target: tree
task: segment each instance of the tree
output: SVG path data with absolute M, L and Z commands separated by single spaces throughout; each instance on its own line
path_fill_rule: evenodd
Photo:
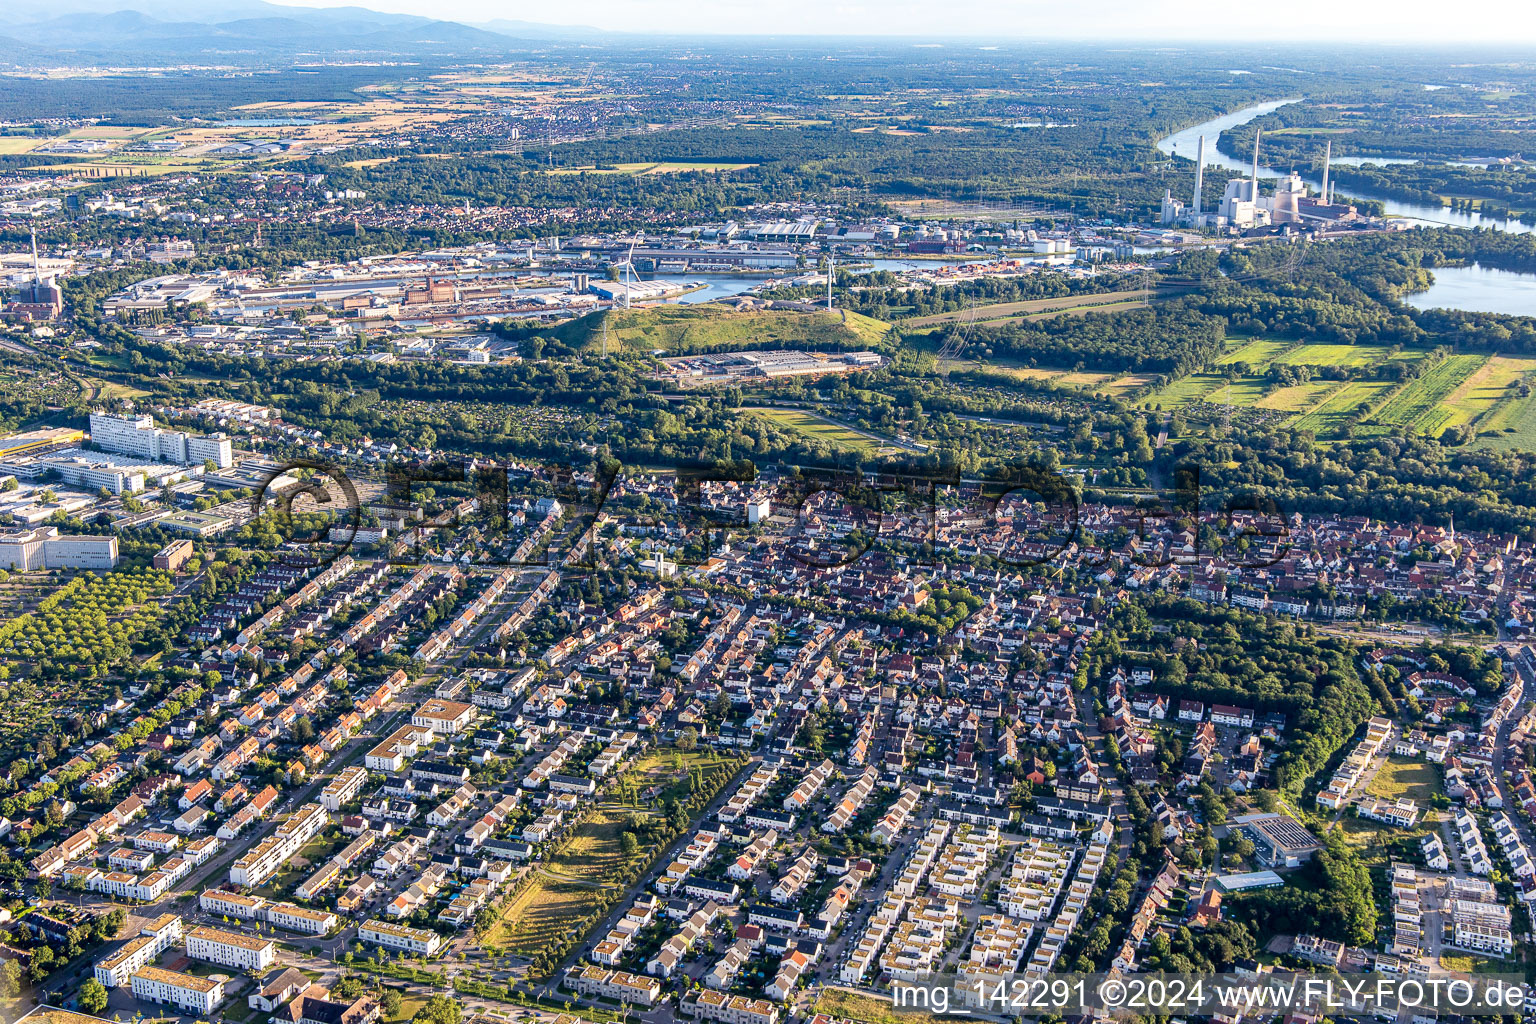
M 412 1019 L 417 1024 L 461 1024 L 462 1012 L 458 1004 L 444 995 L 432 995 Z
M 90 1014 L 99 1015 L 108 1006 L 108 993 L 104 986 L 92 977 L 82 985 L 78 995 L 78 1001 L 81 1009 Z
M 381 1001 L 386 1016 L 392 1018 L 398 1015 L 400 1011 L 402 1000 L 399 990 L 392 988 L 386 988 Z
M 691 726 L 684 729 L 677 740 L 677 748 L 684 751 L 690 751 L 696 748 L 698 741 L 698 730 Z
M 632 859 L 639 853 L 639 844 L 634 832 L 625 831 L 620 834 L 620 842 L 622 854 L 626 860 Z
M 0 964 L 0 998 L 13 999 L 20 994 L 23 976 L 20 964 L 16 959 L 9 959 Z

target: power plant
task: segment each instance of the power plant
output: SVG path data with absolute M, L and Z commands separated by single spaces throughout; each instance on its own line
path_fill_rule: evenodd
M 1170 190 L 1165 190 L 1160 219 L 1164 226 L 1182 226 L 1212 230 L 1246 230 L 1274 225 L 1333 222 L 1357 219 L 1358 214 L 1352 205 L 1337 205 L 1330 202 L 1331 139 L 1325 147 L 1320 194 L 1309 196 L 1309 187 L 1295 171 L 1276 178 L 1274 193 L 1264 197 L 1259 184 L 1262 131 L 1256 131 L 1250 175 L 1228 179 L 1220 204 L 1214 213 L 1205 213 L 1203 207 L 1205 137 L 1200 136 L 1197 150 L 1194 194 L 1188 206 L 1173 198 Z

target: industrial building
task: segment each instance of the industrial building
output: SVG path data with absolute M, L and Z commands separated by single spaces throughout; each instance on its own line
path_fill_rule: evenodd
M 849 372 L 879 368 L 886 362 L 878 352 L 864 350 L 835 354 L 808 352 L 800 350 L 775 350 L 728 353 L 671 358 L 663 360 L 666 367 L 665 377 L 680 385 L 695 385 L 722 384 L 744 379 L 779 378 Z
M 90 491 L 98 491 L 103 488 L 114 494 L 139 491 L 150 485 L 161 486 L 179 482 L 194 472 L 189 468 L 145 461 L 130 457 L 72 448 L 33 456 L 25 455 L 0 460 L 0 472 L 10 473 L 20 479 L 34 481 L 56 474 L 58 481 Z
M 1216 230 L 1228 228 L 1249 229 L 1274 225 L 1349 221 L 1359 219 L 1354 206 L 1332 202 L 1330 191 L 1331 140 L 1325 149 L 1320 194 L 1316 197 L 1308 195 L 1308 186 L 1295 171 L 1277 178 L 1273 195 L 1263 196 L 1259 181 L 1259 155 L 1262 132 L 1256 132 L 1251 173 L 1248 177 L 1228 179 L 1218 210 L 1212 214 L 1202 210 L 1205 161 L 1205 138 L 1200 137 L 1196 158 L 1196 177 L 1192 201 L 1188 206 L 1173 197 L 1170 189 L 1164 192 L 1160 220 L 1164 226 L 1182 225 Z

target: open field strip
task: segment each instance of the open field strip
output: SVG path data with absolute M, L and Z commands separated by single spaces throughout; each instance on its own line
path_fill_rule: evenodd
M 1446 426 L 1459 426 L 1467 424 L 1481 424 L 1482 419 L 1502 404 L 1518 398 L 1515 389 L 1519 381 L 1536 372 L 1536 359 L 1519 357 L 1493 356 L 1478 370 L 1464 381 L 1447 399 L 1445 404 L 1453 416 Z
M 1148 408 L 1159 407 L 1166 410 L 1180 409 L 1205 399 L 1208 394 L 1226 384 L 1226 375 L 1212 372 L 1193 373 L 1177 380 L 1142 400 L 1141 406 Z
M 1266 366 L 1295 343 L 1285 340 L 1258 339 L 1238 345 L 1217 361 L 1217 366 L 1230 365 L 1236 363 L 1243 363 L 1256 367 Z
M 1139 298 L 1102 304 L 1075 305 L 1046 311 L 982 321 L 977 321 L 978 325 L 993 327 L 1040 320 L 1062 316 L 1080 316 L 1092 313 L 1111 312 L 1118 312 L 1148 307 L 1150 303 Z
M 1309 430 L 1319 437 L 1333 436 L 1350 418 L 1363 414 L 1384 398 L 1395 385 L 1393 381 L 1354 381 L 1345 384 L 1330 394 L 1326 399 L 1303 414 L 1293 425 L 1298 429 Z
M 1407 360 L 1421 358 L 1422 352 L 1411 350 L 1405 350 L 1394 353 L 1390 347 L 1378 345 L 1352 345 L 1314 342 L 1300 345 L 1278 356 L 1273 362 L 1287 365 L 1338 366 L 1360 368 L 1377 365 L 1394 358 Z
M 1208 404 L 1223 406 L 1230 404 L 1237 407 L 1257 406 L 1263 402 L 1268 384 L 1263 379 L 1252 376 L 1239 377 L 1229 382 L 1225 380 L 1224 375 L 1217 375 L 1223 377 L 1220 385 L 1205 395 L 1203 400 Z
M 1457 355 L 1449 357 L 1417 379 L 1411 382 L 1376 411 L 1373 417 L 1377 423 L 1388 427 L 1407 426 L 1421 433 L 1437 436 L 1451 423 L 1452 412 L 1441 404 L 1469 377 L 1481 367 L 1488 357 L 1475 355 Z
M 825 441 L 830 444 L 863 452 L 871 452 L 879 447 L 878 441 L 850 427 L 802 410 L 758 407 L 745 407 L 744 411 L 765 419 L 781 427 Z
M 1118 397 L 1128 392 L 1149 386 L 1157 379 L 1155 374 L 1128 374 L 1123 376 L 1119 376 L 1096 389 Z
M 943 323 L 974 320 L 981 322 L 1025 314 L 1057 311 L 1075 308 L 1100 307 L 1132 300 L 1140 300 L 1143 294 L 1139 289 L 1115 292 L 1087 294 L 990 304 L 914 318 L 904 322 L 904 326 L 927 326 Z
M 1338 387 L 1338 382 L 1330 381 L 1314 381 L 1304 384 L 1282 387 L 1253 403 L 1256 408 L 1295 413 L 1303 413 L 1317 406 Z

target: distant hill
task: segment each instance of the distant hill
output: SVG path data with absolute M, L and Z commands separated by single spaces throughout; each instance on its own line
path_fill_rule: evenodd
M 601 351 L 604 315 L 607 319 L 609 351 L 651 352 L 660 350 L 674 355 L 762 346 L 826 348 L 839 345 L 849 348 L 875 347 L 890 329 L 890 324 L 850 311 L 751 310 L 742 312 L 720 303 L 669 305 L 594 313 L 560 325 L 552 332 L 559 340 L 579 350 Z
M 527 50 L 533 41 L 521 43 L 506 31 L 490 31 L 450 21 L 372 11 L 361 7 L 307 8 L 245 0 L 206 5 L 183 0 L 62 0 L 58 3 L 21 0 L 0 28 L 0 58 L 31 62 L 92 60 L 112 63 L 245 65 L 339 57 L 364 58 L 499 57 Z M 548 45 L 544 36 L 537 45 Z

